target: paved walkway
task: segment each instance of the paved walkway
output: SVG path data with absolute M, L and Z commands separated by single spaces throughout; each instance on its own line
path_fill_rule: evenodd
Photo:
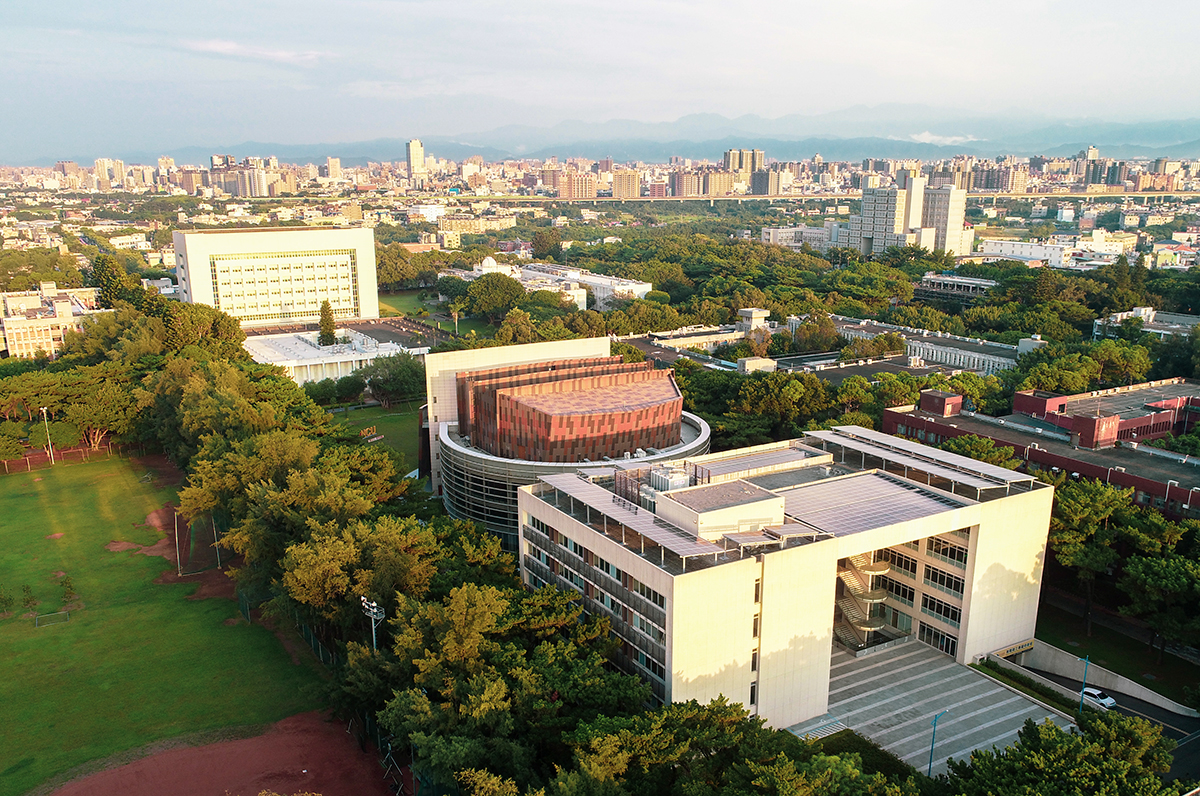
M 944 773 L 946 758 L 966 759 L 974 749 L 1013 744 L 1026 718 L 1039 722 L 1049 718 L 1065 728 L 1070 722 L 924 644 L 914 641 L 859 659 L 839 650 L 833 652 L 829 700 L 829 716 L 865 736 L 923 772 L 928 767 L 933 715 L 948 710 L 938 721 L 933 774 Z

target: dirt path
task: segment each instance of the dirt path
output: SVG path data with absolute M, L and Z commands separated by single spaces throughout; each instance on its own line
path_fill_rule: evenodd
M 56 796 L 212 796 L 227 793 L 231 796 L 255 796 L 265 789 L 284 794 L 308 792 L 331 796 L 392 796 L 374 754 L 362 752 L 343 724 L 329 720 L 317 711 L 286 718 L 258 737 L 166 751 L 76 780 L 52 792 Z

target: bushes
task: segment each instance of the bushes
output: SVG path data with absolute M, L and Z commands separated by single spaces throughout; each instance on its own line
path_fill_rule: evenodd
M 1070 699 L 1045 685 L 1019 673 L 1005 669 L 995 662 L 986 659 L 972 666 L 995 679 L 1011 686 L 1069 714 L 1074 714 L 1078 712 L 1079 706 L 1077 701 Z M 1095 709 L 1085 705 L 1085 709 L 1090 710 Z

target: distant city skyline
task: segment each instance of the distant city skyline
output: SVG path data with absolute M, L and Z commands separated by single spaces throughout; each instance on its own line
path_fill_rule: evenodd
M 570 119 L 592 124 L 619 118 L 661 122 L 696 113 L 763 116 L 819 115 L 858 105 L 917 104 L 978 116 L 1053 120 L 1089 118 L 1119 122 L 1200 116 L 1200 97 L 1185 90 L 1200 78 L 1200 61 L 1187 57 L 1200 10 L 1189 4 L 1157 5 L 1154 14 L 1131 13 L 1127 3 L 1010 3 L 1004 8 L 943 2 L 900 5 L 876 0 L 834 6 L 807 2 L 765 2 L 744 10 L 748 27 L 734 35 L 725 6 L 628 3 L 554 4 L 524 1 L 499 7 L 471 0 L 453 4 L 367 0 L 332 5 L 303 0 L 287 3 L 182 2 L 167 4 L 118 0 L 99 5 L 71 0 L 55 4 L 9 3 L 0 8 L 0 65 L 7 77 L 0 163 L 251 141 L 291 144 L 461 135 L 513 125 L 545 127 Z M 908 124 L 888 134 L 917 142 L 970 142 L 958 125 L 939 127 L 934 113 L 928 126 Z

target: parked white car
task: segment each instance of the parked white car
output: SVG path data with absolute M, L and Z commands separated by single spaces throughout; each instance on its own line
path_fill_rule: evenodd
M 1084 696 L 1107 708 L 1114 708 L 1117 704 L 1115 699 L 1101 690 L 1093 687 L 1086 687 L 1082 690 Z

